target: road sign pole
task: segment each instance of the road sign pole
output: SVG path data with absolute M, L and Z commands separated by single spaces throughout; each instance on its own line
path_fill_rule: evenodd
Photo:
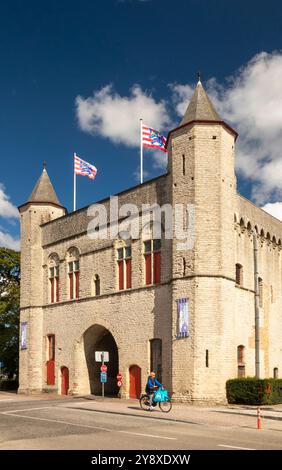
M 102 382 L 102 398 L 104 401 L 104 382 Z M 102 366 L 104 366 L 104 355 L 103 351 L 101 356 L 102 362 Z

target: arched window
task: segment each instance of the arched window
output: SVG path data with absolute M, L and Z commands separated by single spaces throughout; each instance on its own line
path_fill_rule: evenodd
M 150 240 L 144 241 L 144 249 L 145 271 L 145 285 L 157 284 L 161 282 L 161 239 L 152 239 Z
M 118 275 L 118 286 L 119 290 L 128 289 L 132 287 L 132 252 L 131 245 L 127 245 L 124 243 L 117 248 L 117 253 Z
M 243 267 L 242 265 L 237 263 L 236 266 L 235 274 L 236 282 L 237 285 L 240 286 L 243 284 Z
M 150 370 L 155 372 L 158 380 L 162 383 L 162 340 L 160 339 L 154 339 L 150 340 Z
M 74 299 L 78 299 L 79 297 L 79 275 L 80 267 L 79 256 L 79 252 L 77 248 L 73 247 L 69 249 L 67 258 L 68 262 L 68 267 L 69 289 L 69 297 L 71 300 Z
M 245 377 L 245 348 L 243 345 L 239 345 L 237 348 L 237 358 L 238 374 L 238 378 L 243 377 Z
M 49 260 L 48 267 L 49 273 L 48 271 L 49 283 L 49 299 L 51 303 L 59 302 L 59 258 L 57 254 L 54 253 L 50 255 Z
M 273 378 L 278 379 L 279 378 L 278 369 L 276 366 L 273 370 Z
M 99 296 L 100 294 L 100 279 L 99 275 L 95 275 L 94 278 L 94 294 L 95 296 Z

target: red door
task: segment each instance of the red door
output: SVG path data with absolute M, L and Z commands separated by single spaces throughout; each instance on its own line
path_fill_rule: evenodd
M 69 371 L 67 367 L 62 367 L 61 370 L 61 393 L 62 395 L 66 395 L 68 394 L 69 384 Z
M 47 361 L 47 385 L 55 385 L 55 361 L 52 359 L 51 359 Z
M 130 380 L 130 385 L 129 394 L 130 398 L 139 398 L 141 393 L 141 368 L 137 365 L 132 365 L 129 370 Z

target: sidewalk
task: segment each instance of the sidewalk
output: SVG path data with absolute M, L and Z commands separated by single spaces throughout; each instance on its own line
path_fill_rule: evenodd
M 118 415 L 128 415 L 136 417 L 143 417 L 166 420 L 185 423 L 203 424 L 229 426 L 243 426 L 256 428 L 257 424 L 257 407 L 234 405 L 218 406 L 208 407 L 191 405 L 180 403 L 173 403 L 173 407 L 170 413 L 163 413 L 157 406 L 152 412 L 144 411 L 140 408 L 138 400 L 129 400 L 114 398 L 106 398 L 103 400 L 99 397 L 87 396 L 74 398 L 72 402 L 68 404 L 68 407 L 75 408 L 104 413 L 110 413 Z M 262 421 L 269 420 L 269 424 L 274 425 L 273 421 L 277 421 L 276 428 L 282 431 L 282 405 L 276 405 L 272 406 L 264 406 L 260 407 Z

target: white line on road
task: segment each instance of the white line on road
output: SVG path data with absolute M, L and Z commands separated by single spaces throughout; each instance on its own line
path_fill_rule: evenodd
M 65 424 L 76 427 L 81 427 L 93 429 L 97 429 L 103 431 L 110 432 L 127 433 L 125 434 L 137 435 L 145 437 L 150 437 L 154 438 L 172 440 L 176 440 L 176 438 L 161 436 L 157 435 L 145 434 L 138 433 L 127 431 L 117 430 L 116 432 L 115 430 L 97 426 L 78 424 L 73 423 L 64 421 L 45 418 L 33 417 L 24 415 L 24 416 L 13 413 L 15 412 L 7 411 L 9 412 L 0 413 L 5 415 L 9 414 L 11 416 L 22 418 L 42 421 L 53 422 L 61 424 Z M 41 408 L 37 408 L 37 410 L 39 409 L 43 409 L 44 408 L 42 406 Z M 35 410 L 36 408 L 33 408 L 28 410 Z M 53 408 L 51 407 L 45 407 L 44 409 L 49 408 Z M 18 411 L 22 411 L 24 410 L 20 410 Z
M 53 422 L 61 424 L 66 424 L 72 426 L 79 427 L 83 427 L 88 428 L 97 429 L 109 432 L 112 432 L 112 430 L 107 428 L 91 426 L 89 425 L 77 424 L 65 421 L 51 419 L 35 417 L 28 416 L 24 415 L 12 414 L 12 416 L 18 417 L 20 418 L 36 420 L 44 421 Z M 1 414 L 7 414 L 8 412 L 4 413 Z
M 160 439 L 175 440 L 177 439 L 173 437 L 160 436 L 158 435 L 145 434 L 132 432 L 126 431 L 117 431 L 120 433 L 130 434 L 140 436 L 147 437 L 151 437 Z
M 242 447 L 229 445 L 218 444 L 219 447 L 230 448 L 234 449 L 247 450 L 255 450 L 257 449 L 249 448 Z
M 10 410 L 5 412 L 1 412 L 1 414 L 7 414 L 20 412 L 29 411 L 45 409 L 55 408 L 51 406 L 47 406 L 49 407 L 38 407 L 34 408 L 22 409 Z

